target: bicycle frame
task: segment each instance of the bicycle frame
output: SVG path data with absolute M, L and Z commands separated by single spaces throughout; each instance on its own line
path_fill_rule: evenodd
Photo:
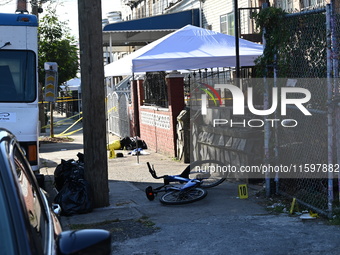
M 169 175 L 157 176 L 156 172 L 149 162 L 147 162 L 147 165 L 152 176 L 156 179 L 163 179 L 165 183 L 161 186 L 154 189 L 151 186 L 147 187 L 146 192 L 147 198 L 150 200 L 154 200 L 156 194 L 160 192 L 167 192 L 171 190 L 177 190 L 185 192 L 186 191 L 196 187 L 200 186 L 202 180 L 198 179 L 190 179 L 189 177 L 190 167 L 187 167 L 181 174 L 177 175 Z M 185 184 L 179 187 L 174 186 L 169 183 L 175 182 L 184 183 L 186 183 Z

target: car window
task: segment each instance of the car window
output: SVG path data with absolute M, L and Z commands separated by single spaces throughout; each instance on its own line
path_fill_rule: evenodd
M 46 233 L 47 235 L 48 222 L 40 196 L 39 189 L 32 181 L 32 177 L 29 173 L 28 167 L 19 150 L 15 148 L 14 153 L 14 158 L 18 180 L 22 190 L 23 198 L 27 211 L 27 216 L 30 224 L 32 236 L 35 246 L 40 252 L 43 251 L 46 246 L 45 242 L 47 239 Z

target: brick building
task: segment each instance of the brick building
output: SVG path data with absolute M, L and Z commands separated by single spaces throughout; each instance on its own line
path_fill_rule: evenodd
M 140 77 L 133 81 L 131 89 L 132 93 L 132 98 L 130 107 L 131 119 L 131 136 L 138 136 L 142 139 L 145 140 L 149 148 L 157 152 L 162 153 L 171 157 L 177 157 L 176 146 L 177 137 L 176 132 L 177 118 L 180 113 L 185 107 L 184 98 L 184 86 L 183 75 L 175 72 L 166 75 L 165 77 L 167 101 L 163 106 L 158 106 L 145 104 L 144 79 Z

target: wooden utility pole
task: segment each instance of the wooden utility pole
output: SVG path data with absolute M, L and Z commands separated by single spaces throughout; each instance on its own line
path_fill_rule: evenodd
M 43 102 L 39 104 L 39 120 L 41 124 L 41 128 L 38 132 L 45 133 L 46 131 L 46 127 L 45 129 L 46 124 L 45 113 L 44 94 L 41 81 L 37 81 L 39 82 L 38 90 L 39 102 Z M 38 2 L 37 0 L 33 0 L 29 3 L 31 3 L 32 14 L 37 16 L 38 22 L 39 20 L 39 13 Z M 51 137 L 54 137 L 53 124 L 53 111 L 51 110 L 51 114 L 52 118 L 50 120 L 50 131 Z M 27 0 L 17 0 L 17 11 L 19 8 L 19 2 L 25 2 L 24 4 L 22 3 L 22 6 L 27 5 Z M 50 110 L 51 109 L 54 107 L 50 106 Z
M 38 0 L 32 0 L 31 2 L 32 14 L 36 15 L 38 17 L 39 14 L 38 9 Z
M 103 48 L 102 41 L 101 0 L 78 0 L 79 41 L 80 49 L 81 85 L 82 92 L 83 112 L 84 158 L 85 175 L 85 179 L 90 183 L 93 194 L 93 204 L 95 208 L 109 206 L 108 171 L 106 141 L 106 119 L 104 79 Z

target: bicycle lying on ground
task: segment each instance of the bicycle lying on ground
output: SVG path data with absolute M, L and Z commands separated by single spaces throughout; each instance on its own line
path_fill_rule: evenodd
M 224 178 L 222 170 L 224 165 L 222 162 L 215 160 L 205 160 L 194 162 L 187 167 L 180 175 L 169 175 L 157 176 L 155 169 L 147 162 L 148 169 L 154 179 L 163 179 L 164 183 L 163 185 L 154 189 L 150 186 L 147 187 L 145 191 L 148 199 L 152 201 L 159 192 L 165 192 L 160 198 L 160 202 L 164 204 L 173 205 L 184 204 L 194 202 L 203 199 L 207 194 L 206 188 L 214 187 L 222 183 L 227 178 Z M 181 185 L 174 185 L 170 183 L 178 183 Z

